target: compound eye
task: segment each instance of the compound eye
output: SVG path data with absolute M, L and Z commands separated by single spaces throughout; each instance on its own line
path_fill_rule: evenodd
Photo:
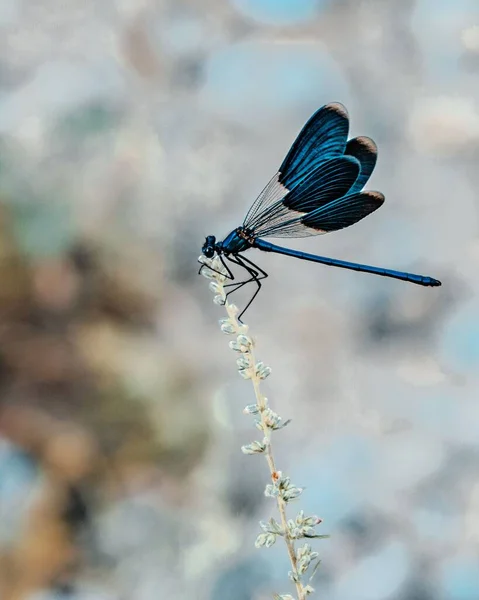
M 214 255 L 214 248 L 213 248 L 210 246 L 206 248 L 206 250 L 205 254 L 207 258 L 212 258 Z

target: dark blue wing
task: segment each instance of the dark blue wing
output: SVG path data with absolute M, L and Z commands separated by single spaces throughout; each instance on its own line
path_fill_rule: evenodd
M 371 175 L 376 164 L 377 156 L 377 147 L 373 140 L 367 137 L 361 136 L 348 141 L 345 151 L 345 155 L 352 156 L 358 160 L 361 166 L 361 170 L 357 180 L 351 190 L 351 192 L 357 192 L 361 191 Z
M 370 214 L 379 208 L 384 203 L 384 196 L 379 192 L 369 191 L 350 194 L 321 207 L 316 210 L 309 213 L 300 219 L 302 226 L 315 230 L 311 233 L 325 233 L 338 230 L 352 225 Z
M 314 113 L 300 132 L 279 169 L 279 182 L 289 190 L 293 189 L 304 177 L 317 168 L 320 163 L 329 158 L 342 155 L 346 147 L 349 125 L 348 113 L 345 107 L 339 103 L 332 103 L 324 106 Z
M 268 188 L 268 197 L 277 198 L 259 212 L 249 213 L 242 226 L 256 237 L 274 235 L 288 225 L 289 236 L 292 223 L 298 223 L 300 218 L 307 213 L 346 195 L 357 179 L 360 172 L 360 163 L 353 157 L 341 156 L 324 161 L 298 185 L 290 192 L 284 193 L 285 188 L 273 179 Z M 282 193 L 277 186 L 283 187 Z M 274 191 L 278 191 L 278 195 L 274 196 Z
M 341 156 L 345 150 L 349 126 L 348 115 L 344 106 L 338 103 L 332 103 L 324 106 L 315 112 L 303 128 L 290 149 L 279 170 L 263 190 L 250 208 L 245 218 L 243 225 L 249 228 L 263 213 L 265 217 L 276 210 L 275 204 L 283 198 L 322 163 L 333 157 Z
M 358 179 L 360 172 L 360 164 L 358 160 L 349 156 L 340 156 L 323 162 L 298 185 L 284 197 L 283 204 L 288 209 L 303 213 L 307 213 L 347 194 Z
M 349 124 L 347 110 L 340 103 L 333 103 L 322 107 L 310 118 L 296 139 L 277 173 L 265 188 L 250 209 L 242 226 L 254 237 L 304 237 L 344 228 L 357 222 L 381 206 L 385 197 L 377 191 L 360 193 L 374 169 L 377 157 L 377 147 L 369 137 L 358 137 L 347 142 Z

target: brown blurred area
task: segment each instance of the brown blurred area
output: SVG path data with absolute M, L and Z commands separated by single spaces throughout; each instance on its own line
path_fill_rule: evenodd
M 128 253 L 119 245 L 108 247 L 92 239 L 78 241 L 62 255 L 37 259 L 28 258 L 14 241 L 8 207 L 1 206 L 0 234 L 0 436 L 22 452 L 40 473 L 13 543 L 0 551 L 0 597 L 4 600 L 22 600 L 38 590 L 68 586 L 83 568 L 101 572 L 101 554 L 98 565 L 91 562 L 97 552 L 92 515 L 104 505 L 143 490 L 158 489 L 165 504 L 180 504 L 185 494 L 185 479 L 203 455 L 208 436 L 207 421 L 198 416 L 169 436 L 168 429 L 199 403 L 194 371 L 179 365 L 178 357 L 153 331 L 165 288 L 157 262 L 145 249 L 130 247 Z M 149 375 L 149 388 L 135 394 L 132 379 Z M 142 271 L 140 280 L 136 261 L 141 261 Z

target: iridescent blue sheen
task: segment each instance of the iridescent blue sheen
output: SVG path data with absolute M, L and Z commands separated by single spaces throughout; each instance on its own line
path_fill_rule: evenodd
M 248 212 L 242 226 L 236 228 L 222 241 L 217 242 L 215 236 L 208 236 L 202 249 L 204 255 L 211 259 L 217 252 L 227 272 L 227 277 L 233 281 L 235 277 L 226 264 L 225 259 L 245 270 L 248 275 L 245 280 L 234 284 L 228 295 L 251 281 L 257 284 L 256 292 L 239 317 L 240 318 L 261 288 L 261 281 L 269 275 L 244 255 L 245 251 L 252 248 L 340 268 L 368 273 L 410 282 L 423 286 L 440 286 L 441 282 L 431 277 L 320 256 L 276 245 L 261 238 L 268 237 L 303 237 L 336 231 L 353 225 L 382 206 L 385 197 L 380 192 L 363 190 L 376 164 L 377 148 L 371 139 L 364 137 L 354 138 L 348 141 L 349 122 L 346 108 L 338 103 L 331 103 L 317 110 L 304 126 L 275 175 L 266 186 Z

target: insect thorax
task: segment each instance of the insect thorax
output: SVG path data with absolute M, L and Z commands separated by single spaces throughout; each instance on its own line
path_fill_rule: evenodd
M 245 251 L 252 246 L 254 238 L 245 230 L 241 228 L 237 228 L 230 233 L 222 242 L 222 248 L 223 252 L 233 254 Z
M 253 245 L 254 241 L 254 237 L 251 232 L 247 229 L 241 227 L 236 229 L 236 232 L 240 238 L 248 242 L 249 245 Z

